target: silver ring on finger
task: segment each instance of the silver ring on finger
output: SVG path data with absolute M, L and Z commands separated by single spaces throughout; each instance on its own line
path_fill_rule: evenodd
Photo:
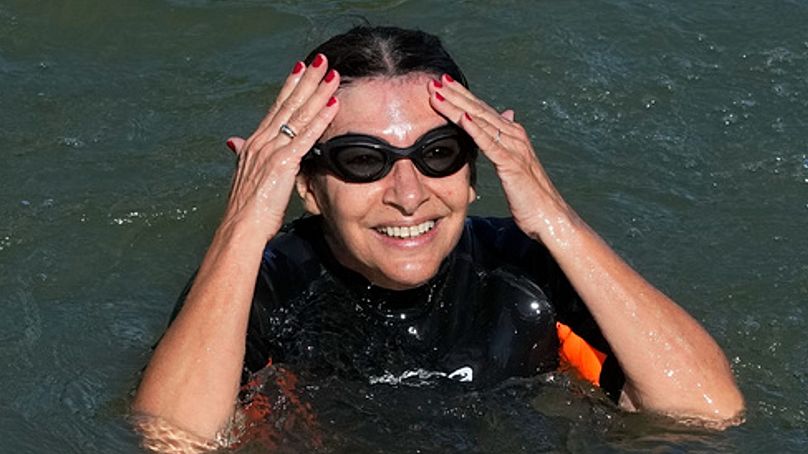
M 494 138 L 494 142 L 498 144 L 500 143 L 501 135 L 501 130 L 499 129 L 497 129 L 496 134 Z
M 287 124 L 282 124 L 280 127 L 280 133 L 281 133 L 287 136 L 291 139 L 294 139 L 297 135 L 297 133 Z

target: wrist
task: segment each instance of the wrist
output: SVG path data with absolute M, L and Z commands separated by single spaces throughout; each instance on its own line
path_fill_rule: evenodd
M 581 229 L 586 227 L 586 225 L 573 209 L 566 204 L 563 200 L 556 200 L 539 206 L 543 206 L 531 217 L 526 222 L 520 223 L 520 226 L 527 235 L 533 239 L 549 246 L 553 244 L 568 245 L 579 233 Z
M 211 245 L 228 246 L 226 247 L 238 249 L 244 252 L 254 250 L 263 251 L 265 245 L 277 232 L 281 225 L 269 227 L 259 219 L 239 216 L 226 216 L 217 227 Z
M 280 210 L 269 209 L 252 200 L 247 202 L 237 203 L 231 202 L 226 209 L 219 226 L 216 231 L 216 235 L 224 235 L 228 237 L 266 242 L 270 240 L 282 227 L 286 209 Z

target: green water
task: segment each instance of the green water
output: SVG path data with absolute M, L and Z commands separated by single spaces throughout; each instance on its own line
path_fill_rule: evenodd
M 229 134 L 249 135 L 292 65 L 317 43 L 365 17 L 374 23 L 418 27 L 439 34 L 467 74 L 476 92 L 500 108 L 511 107 L 533 136 L 541 159 L 567 200 L 633 265 L 702 321 L 726 351 L 748 403 L 747 424 L 716 434 L 604 409 L 560 389 L 543 390 L 523 424 L 498 424 L 496 415 L 508 413 L 508 392 L 478 399 L 490 412 L 472 430 L 448 416 L 420 422 L 433 428 L 422 444 L 465 452 L 569 451 L 574 452 L 654 451 L 799 452 L 808 444 L 808 347 L 806 302 L 808 285 L 808 2 L 763 0 L 691 2 L 639 1 L 316 1 L 18 1 L 0 0 L 0 385 L 0 453 L 137 452 L 137 440 L 124 421 L 129 395 L 181 289 L 198 263 L 223 207 L 233 161 L 223 142 Z M 490 167 L 482 165 L 476 214 L 508 214 Z M 362 437 L 362 449 L 415 452 L 419 438 L 402 445 L 414 426 L 391 424 L 388 438 Z M 532 444 L 526 432 L 543 435 L 541 444 Z M 348 453 L 351 441 L 331 447 Z

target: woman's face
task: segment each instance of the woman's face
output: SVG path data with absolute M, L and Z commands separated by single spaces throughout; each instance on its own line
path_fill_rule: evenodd
M 319 175 L 308 181 L 301 176 L 298 187 L 308 212 L 323 215 L 328 227 L 326 238 L 337 259 L 345 266 L 363 275 L 376 285 L 393 289 L 403 289 L 420 285 L 435 275 L 440 264 L 457 243 L 462 232 L 468 206 L 475 198 L 475 193 L 469 182 L 469 165 L 465 166 L 455 174 L 441 178 L 426 177 L 418 171 L 409 159 L 397 160 L 389 174 L 380 180 L 368 183 L 347 183 L 330 174 Z M 434 111 L 430 105 L 427 84 L 433 77 L 426 75 L 412 75 L 405 77 L 358 80 L 340 89 L 337 95 L 340 110 L 322 138 L 321 142 L 346 133 L 366 134 L 380 138 L 397 147 L 409 147 L 426 132 L 447 123 L 446 119 Z

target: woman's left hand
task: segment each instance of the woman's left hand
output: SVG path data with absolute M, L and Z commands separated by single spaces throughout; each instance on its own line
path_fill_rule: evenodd
M 474 140 L 480 149 L 492 162 L 501 181 L 510 210 L 517 225 L 527 234 L 537 240 L 541 240 L 550 218 L 555 219 L 560 215 L 566 217 L 574 214 L 557 191 L 540 163 L 524 127 L 514 121 L 514 113 L 510 109 L 500 113 L 476 97 L 461 84 L 446 75 L 429 83 L 430 103 L 437 111 L 465 129 Z
M 515 122 L 512 111 L 498 112 L 477 98 L 459 83 L 443 75 L 440 80 L 429 82 L 430 102 L 434 109 L 465 129 L 493 164 L 500 179 L 513 217 L 520 229 L 532 238 L 545 244 L 592 314 L 626 376 L 621 403 L 627 408 L 646 409 L 688 418 L 700 418 L 722 424 L 736 423 L 743 408 L 743 398 L 735 383 L 729 364 L 720 348 L 700 324 L 678 305 L 649 283 L 615 253 L 564 201 L 540 164 L 524 128 Z

